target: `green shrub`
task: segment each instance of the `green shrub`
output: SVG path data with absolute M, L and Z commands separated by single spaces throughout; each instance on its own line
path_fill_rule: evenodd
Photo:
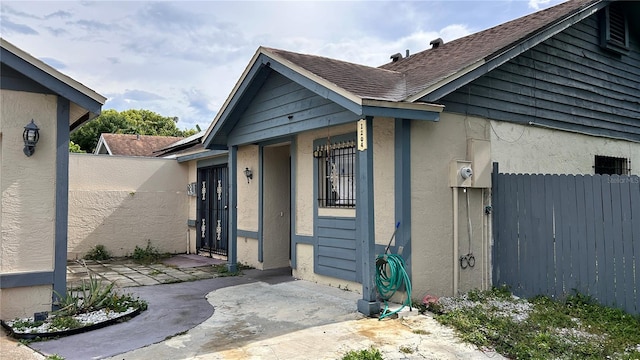
M 150 240 L 148 240 L 146 248 L 142 248 L 136 245 L 132 257 L 137 263 L 146 264 L 151 264 L 155 263 L 164 258 L 168 257 L 168 254 L 164 253 L 160 253 L 158 249 L 152 246 Z
M 84 259 L 91 260 L 107 260 L 111 258 L 110 254 L 103 245 L 97 245 L 89 251 L 84 257 Z
M 366 349 L 356 351 L 353 350 L 346 353 L 342 358 L 342 360 L 383 360 L 382 355 L 379 350 L 374 348 Z

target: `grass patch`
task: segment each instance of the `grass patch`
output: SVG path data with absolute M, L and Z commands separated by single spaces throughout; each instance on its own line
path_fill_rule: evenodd
M 229 271 L 227 264 L 216 264 L 212 266 L 215 270 L 216 274 L 218 277 L 222 277 L 239 276 L 243 274 L 242 271 L 247 269 L 251 269 L 254 268 L 246 264 L 238 263 L 237 262 L 236 271 Z
M 481 348 L 493 349 L 507 357 L 515 359 L 640 359 L 640 316 L 632 316 L 620 310 L 599 305 L 591 298 L 580 294 L 569 296 L 560 302 L 541 296 L 529 300 L 517 299 L 505 288 L 496 289 L 487 291 L 472 291 L 457 298 L 442 298 L 428 306 L 440 323 L 454 327 L 463 339 Z
M 374 348 L 366 349 L 355 351 L 353 350 L 346 353 L 342 358 L 342 360 L 383 360 L 382 355 L 379 350 Z

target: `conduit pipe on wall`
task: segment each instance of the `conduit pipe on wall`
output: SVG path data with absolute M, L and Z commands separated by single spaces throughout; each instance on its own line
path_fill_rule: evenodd
M 191 230 L 187 229 L 187 234 L 186 239 L 187 245 L 186 254 L 190 254 L 190 231 Z
M 458 264 L 459 251 L 458 246 L 459 239 L 458 228 L 458 187 L 452 187 L 453 195 L 453 296 L 457 296 L 458 292 L 459 271 Z
M 488 275 L 486 271 L 487 259 L 486 254 L 487 256 L 487 247 L 486 245 L 488 236 L 487 231 L 487 218 L 486 214 L 484 210 L 485 196 L 485 192 L 483 187 L 481 190 L 481 200 L 480 202 L 481 206 L 482 222 L 482 290 L 487 290 L 487 281 Z

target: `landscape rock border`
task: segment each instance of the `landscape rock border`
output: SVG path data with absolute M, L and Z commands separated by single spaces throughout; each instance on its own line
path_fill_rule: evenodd
M 138 315 L 143 311 L 139 308 L 137 308 L 132 311 L 122 313 L 122 315 L 100 322 L 72 329 L 52 332 L 36 333 L 17 332 L 8 324 L 4 320 L 0 320 L 0 324 L 8 333 L 8 335 L 16 339 L 22 339 L 27 340 L 52 338 L 72 335 L 86 332 L 98 329 L 124 321 L 126 321 Z

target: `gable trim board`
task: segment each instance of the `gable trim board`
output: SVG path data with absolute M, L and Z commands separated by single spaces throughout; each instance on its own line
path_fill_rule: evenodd
M 419 102 L 400 102 L 377 99 L 369 99 L 361 98 L 337 86 L 283 58 L 266 48 L 260 47 L 254 56 L 229 96 L 216 116 L 208 130 L 205 134 L 203 144 L 207 149 L 223 149 L 227 146 L 252 142 L 258 140 L 264 140 L 316 128 L 347 123 L 369 116 L 381 116 L 434 121 L 438 121 L 439 115 L 445 108 L 441 105 Z M 240 117 L 267 79 L 272 70 L 320 97 L 348 111 L 342 118 L 334 118 L 330 124 L 326 121 L 319 120 L 314 123 L 299 123 L 293 128 L 289 126 L 289 133 L 261 133 L 261 138 L 246 136 L 231 137 L 232 131 Z
M 103 136 L 101 135 L 95 149 L 94 154 L 101 154 L 100 150 L 101 150 L 103 146 L 106 150 L 106 153 L 109 155 L 113 155 L 111 151 L 107 142 L 105 141 Z

